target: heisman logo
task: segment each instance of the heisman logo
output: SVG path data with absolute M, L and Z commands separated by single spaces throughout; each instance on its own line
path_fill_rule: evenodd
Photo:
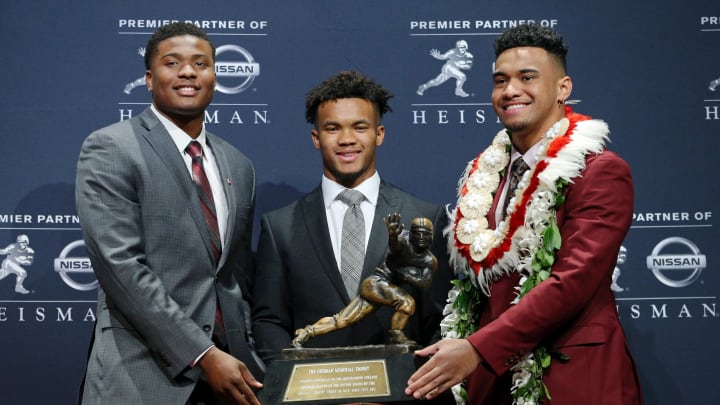
M 98 281 L 93 277 L 93 281 L 85 283 L 81 283 L 74 280 L 70 275 L 79 274 L 88 274 L 95 275 L 90 260 L 87 256 L 70 256 L 70 253 L 77 248 L 85 246 L 83 240 L 77 240 L 70 243 L 63 248 L 58 257 L 54 259 L 54 269 L 60 276 L 63 281 L 70 287 L 76 290 L 83 291 L 87 291 L 95 289 L 98 285 Z
M 131 93 L 133 89 L 137 87 L 142 86 L 146 83 L 146 79 L 144 75 L 143 76 L 129 83 L 127 83 L 124 89 L 124 93 L 129 94 Z M 146 51 L 144 47 L 142 47 L 138 49 L 137 54 L 144 58 L 145 53 Z
M 216 86 L 216 90 L 225 94 L 235 94 L 240 93 L 248 89 L 260 73 L 260 66 L 249 52 L 240 46 L 230 44 L 221 46 L 216 49 L 215 71 L 217 80 Z M 125 85 L 124 93 L 129 94 L 137 87 L 145 85 L 146 79 L 144 75 Z M 139 48 L 137 54 L 144 58 L 146 52 L 145 48 Z M 226 57 L 229 54 L 234 54 L 236 61 L 231 57 L 227 59 L 220 58 L 223 53 Z
M 627 256 L 627 249 L 623 246 L 621 246 L 617 257 L 616 265 L 613 271 L 612 276 L 611 290 L 614 292 L 621 292 L 625 291 L 625 288 L 621 287 L 617 282 L 621 274 L 621 269 L 617 266 L 625 263 Z
M 0 255 L 7 255 L 0 265 L 0 281 L 10 275 L 16 276 L 15 292 L 21 294 L 27 294 L 31 292 L 22 285 L 27 276 L 27 272 L 23 267 L 32 265 L 34 258 L 34 250 L 29 247 L 29 239 L 27 235 L 21 234 L 16 237 L 16 242 L 9 245 L 5 248 L 0 250 Z
M 700 277 L 702 270 L 706 268 L 706 257 L 693 242 L 681 237 L 671 237 L 663 240 L 657 244 L 653 250 L 651 255 L 647 256 L 646 262 L 647 266 L 653 273 L 660 282 L 670 287 L 684 287 L 693 283 Z M 666 253 L 666 248 L 675 245 L 686 248 L 691 254 Z M 676 275 L 680 274 L 685 276 L 677 278 L 667 276 L 670 274 Z
M 455 95 L 459 97 L 467 97 L 470 95 L 464 91 L 463 86 L 466 80 L 466 76 L 462 71 L 471 69 L 473 60 L 473 55 L 468 52 L 468 43 L 464 40 L 460 40 L 456 42 L 456 46 L 441 54 L 437 49 L 431 49 L 430 54 L 433 58 L 446 61 L 442 67 L 439 75 L 418 87 L 416 91 L 418 95 L 422 96 L 427 89 L 433 87 L 438 86 L 447 81 L 454 78 L 456 82 L 455 89 Z
M 709 90 L 711 91 L 715 91 L 720 85 L 720 77 L 717 78 L 711 81 L 708 87 Z

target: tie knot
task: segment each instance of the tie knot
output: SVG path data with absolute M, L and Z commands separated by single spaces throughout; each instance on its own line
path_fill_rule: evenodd
M 521 156 L 520 158 L 518 158 L 512 163 L 511 168 L 511 172 L 515 174 L 516 176 L 520 176 L 526 171 L 530 168 Z
M 196 141 L 191 141 L 185 150 L 192 158 L 201 157 L 202 155 L 202 147 L 200 143 Z
M 364 196 L 361 192 L 354 190 L 350 189 L 346 189 L 339 194 L 338 198 L 349 206 L 353 206 L 358 204 L 364 200 Z

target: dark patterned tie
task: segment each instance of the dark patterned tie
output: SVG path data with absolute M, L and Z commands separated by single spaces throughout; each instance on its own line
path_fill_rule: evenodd
M 214 200 L 209 182 L 203 166 L 203 152 L 201 144 L 196 141 L 191 141 L 185 151 L 191 156 L 192 160 L 191 168 L 192 168 L 193 179 L 198 189 L 198 193 L 206 225 L 210 231 L 213 257 L 217 265 L 221 254 L 221 242 Z M 219 303 L 219 300 L 216 304 L 215 320 L 216 324 L 216 330 L 221 332 L 225 330 L 224 323 Z M 214 333 L 214 340 L 222 349 L 226 349 L 226 340 L 223 333 Z
M 360 278 L 364 262 L 365 250 L 365 229 L 364 216 L 362 211 L 360 205 L 364 198 L 363 194 L 354 190 L 347 189 L 340 193 L 338 198 L 349 206 L 344 217 L 342 230 L 341 251 L 341 274 L 349 296 L 354 297 L 357 293 Z
M 522 178 L 524 173 L 529 169 L 529 167 L 521 156 L 512 163 L 508 179 L 509 183 L 503 207 L 502 216 L 505 217 L 508 205 L 510 200 L 514 195 L 517 188 L 518 184 Z

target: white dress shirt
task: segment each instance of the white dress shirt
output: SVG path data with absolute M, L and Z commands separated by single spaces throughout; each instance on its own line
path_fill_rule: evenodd
M 350 207 L 336 197 L 347 188 L 323 176 L 321 185 L 330 237 L 336 261 L 340 270 L 341 266 L 341 250 L 342 228 L 345 212 Z M 379 194 L 380 180 L 377 170 L 373 175 L 353 189 L 360 192 L 366 197 L 361 204 L 361 209 L 363 213 L 365 225 L 365 249 L 367 247 L 373 222 Z

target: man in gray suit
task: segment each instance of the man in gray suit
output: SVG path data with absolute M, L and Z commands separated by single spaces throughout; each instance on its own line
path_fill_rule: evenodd
M 77 208 L 87 248 L 99 284 L 97 318 L 81 398 L 84 404 L 259 404 L 252 389 L 259 389 L 264 367 L 255 357 L 249 317 L 249 273 L 251 264 L 251 229 L 255 195 L 255 177 L 251 162 L 234 147 L 210 133 L 204 127 L 204 111 L 211 101 L 215 85 L 215 49 L 203 31 L 189 23 L 174 23 L 160 28 L 148 41 L 145 57 L 147 87 L 152 93 L 152 105 L 136 117 L 93 132 L 83 144 L 78 163 L 76 185 Z
M 376 169 L 376 148 L 383 143 L 385 130 L 380 117 L 390 109 L 387 102 L 392 96 L 380 85 L 356 72 L 340 72 L 309 92 L 306 103 L 306 120 L 314 125 L 311 133 L 314 146 L 322 153 L 323 175 L 320 186 L 291 204 L 263 216 L 257 255 L 254 291 L 253 323 L 258 342 L 258 352 L 264 360 L 276 359 L 282 349 L 290 346 L 295 331 L 342 310 L 358 292 L 349 293 L 341 275 L 341 228 L 348 205 L 337 197 L 348 188 L 362 192 L 361 207 L 365 224 L 365 255 L 360 280 L 364 279 L 385 261 L 388 250 L 388 232 L 384 220 L 389 214 L 399 213 L 406 222 L 424 216 L 434 222 L 435 235 L 432 249 L 440 264 L 430 287 L 425 290 L 403 285 L 415 298 L 417 309 L 404 329 L 407 337 L 425 346 L 437 338 L 442 309 L 450 286 L 445 244 L 441 233 L 446 223 L 446 215 L 443 208 L 420 200 L 382 181 Z M 391 343 L 389 332 L 394 309 L 386 305 L 351 326 L 312 339 L 305 347 L 332 347 Z

